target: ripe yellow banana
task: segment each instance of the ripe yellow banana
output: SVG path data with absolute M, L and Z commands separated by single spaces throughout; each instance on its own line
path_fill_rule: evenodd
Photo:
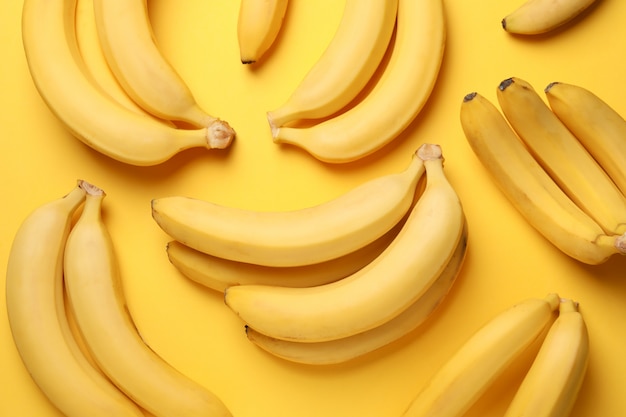
M 63 297 L 63 255 L 67 236 L 70 232 L 72 216 L 85 198 L 85 191 L 78 185 L 64 197 L 38 207 L 21 224 L 15 236 L 8 259 L 6 278 L 6 300 L 8 319 L 15 344 L 26 368 L 34 381 L 51 402 L 67 417 L 95 416 L 104 417 L 116 416 L 140 417 L 144 414 L 125 396 L 91 366 L 83 356 L 71 333 L 65 312 Z
M 346 0 L 343 15 L 333 39 L 319 59 L 302 80 L 285 103 L 274 111 L 268 112 L 268 120 L 273 130 L 294 120 L 323 118 L 338 112 L 354 99 L 363 89 L 379 66 L 390 43 L 395 25 L 399 0 Z
M 241 0 L 238 14 L 237 29 L 238 42 L 240 53 L 240 59 L 243 64 L 251 64 L 260 60 L 266 53 L 274 43 L 282 27 L 283 20 L 288 6 L 288 0 Z
M 402 417 L 461 417 L 489 387 L 500 374 L 504 371 L 536 341 L 545 336 L 546 330 L 555 321 L 555 312 L 559 304 L 559 297 L 555 294 L 550 294 L 543 299 L 533 298 L 521 302 L 495 316 L 465 342 L 457 351 L 435 374 L 413 400 Z
M 177 196 L 155 199 L 152 203 L 152 215 L 159 226 L 175 240 L 202 252 L 227 259 L 261 265 L 285 267 L 307 265 L 322 262 L 348 254 L 372 242 L 384 234 L 403 218 L 413 203 L 417 185 L 424 172 L 424 165 L 421 159 L 414 154 L 408 167 L 402 172 L 383 176 L 369 181 L 330 201 L 311 207 L 292 211 L 262 212 L 227 207 L 201 200 Z
M 252 328 L 246 327 L 247 338 L 261 348 L 276 356 L 290 361 L 314 365 L 324 365 L 342 363 L 355 359 L 388 345 L 415 330 L 428 320 L 451 289 L 463 265 L 467 249 L 467 231 L 466 229 L 452 257 L 443 271 L 435 281 L 420 298 L 404 311 L 394 318 L 370 330 L 343 338 L 324 342 L 310 343 L 305 343 L 275 339 L 258 332 Z
M 346 337 L 369 330 L 386 322 L 398 315 L 422 296 L 444 269 L 451 258 L 461 237 L 465 222 L 462 205 L 454 189 L 448 181 L 443 170 L 443 159 L 440 146 L 427 144 L 419 148 L 418 153 L 426 168 L 426 185 L 423 193 L 413 208 L 402 229 L 393 241 L 376 259 L 354 274 L 339 281 L 317 287 L 301 288 L 255 285 L 234 286 L 225 290 L 225 302 L 247 325 L 264 334 L 279 339 L 308 342 L 320 342 Z
M 93 78 L 89 75 L 78 49 L 75 33 L 76 0 L 26 0 L 23 7 L 22 26 L 23 43 L 30 72 L 37 89 L 51 110 L 76 137 L 92 148 L 116 160 L 134 165 L 155 165 L 165 161 L 183 150 L 194 147 L 215 148 L 228 147 L 232 140 L 231 130 L 218 121 L 208 128 L 186 130 L 172 128 L 158 121 L 140 115 L 122 106 L 103 93 L 101 87 L 93 83 Z
M 559 316 L 550 328 L 532 365 L 521 384 L 504 416 L 509 417 L 568 417 L 573 408 L 586 373 L 589 353 L 589 341 L 587 329 L 583 317 L 578 310 L 578 305 L 571 300 L 562 300 L 559 309 Z
M 552 82 L 545 90 L 546 97 L 552 110 L 598 162 L 624 194 L 626 195 L 626 142 L 626 121 L 617 111 L 591 91 L 580 86 L 559 82 Z
M 100 368 L 117 386 L 137 403 L 156 417 L 193 416 L 231 416 L 230 412 L 218 397 L 174 368 L 154 352 L 142 339 L 127 308 L 112 240 L 101 216 L 101 208 L 104 192 L 94 186 L 85 187 L 87 193 L 83 212 L 68 236 L 64 260 L 66 288 L 70 305 L 75 315 L 77 325 L 89 351 Z
M 626 254 L 626 237 L 607 236 L 599 225 L 578 207 L 557 185 L 535 160 L 512 130 L 504 117 L 492 103 L 477 93 L 471 93 L 464 97 L 460 114 L 462 127 L 469 144 L 480 161 L 491 175 L 492 179 L 513 205 L 529 223 L 533 227 L 555 246 L 567 255 L 587 264 L 600 264 L 616 253 Z
M 445 46 L 446 32 L 444 9 L 442 0 L 399 0 L 398 6 L 395 43 L 388 63 L 380 79 L 364 99 L 348 110 L 330 119 L 307 128 L 278 127 L 272 131 L 274 142 L 295 145 L 305 150 L 318 159 L 332 163 L 343 163 L 353 161 L 375 152 L 397 137 L 416 117 L 426 103 L 437 80 Z
M 595 0 L 527 0 L 516 9 L 505 17 L 502 21 L 502 26 L 507 32 L 516 34 L 531 35 L 546 33 L 555 29 L 571 21 L 597 1 Z

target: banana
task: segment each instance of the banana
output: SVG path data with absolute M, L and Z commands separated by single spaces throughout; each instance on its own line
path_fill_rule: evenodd
M 547 33 L 571 21 L 595 3 L 597 0 L 527 0 L 503 19 L 501 23 L 504 30 L 510 33 L 526 35 L 533 35 Z
M 95 84 L 89 75 L 77 46 L 75 22 L 76 0 L 26 0 L 23 7 L 22 24 L 23 42 L 29 69 L 36 88 L 53 113 L 76 137 L 92 148 L 114 159 L 129 164 L 142 166 L 162 163 L 183 150 L 194 147 L 215 148 L 227 148 L 233 139 L 230 127 L 218 121 L 208 128 L 184 130 L 171 128 L 158 121 L 140 115 L 116 103 Z
M 17 230 L 9 255 L 6 274 L 6 303 L 9 322 L 15 344 L 24 364 L 33 380 L 50 401 L 67 417 L 95 416 L 106 417 L 114 416 L 139 417 L 144 415 L 133 403 L 93 368 L 82 355 L 76 341 L 71 334 L 65 311 L 63 299 L 63 256 L 66 239 L 70 231 L 73 214 L 85 199 L 85 191 L 77 185 L 65 197 L 42 205 L 29 214 Z
M 381 62 L 391 40 L 397 16 L 398 0 L 347 0 L 344 8 L 343 15 L 336 32 L 326 49 L 283 105 L 267 114 L 270 127 L 274 129 L 296 120 L 307 119 L 320 119 L 336 113 L 357 97 L 371 78 Z
M 463 265 L 467 249 L 467 229 L 466 229 L 452 257 L 440 275 L 421 297 L 403 312 L 394 318 L 370 330 L 340 339 L 315 343 L 304 343 L 274 339 L 256 331 L 250 327 L 246 327 L 246 333 L 249 340 L 259 347 L 276 356 L 290 361 L 313 365 L 323 365 L 343 363 L 360 357 L 388 345 L 415 330 L 428 320 L 451 289 Z
M 591 91 L 582 87 L 561 82 L 553 82 L 546 87 L 545 92 L 549 104 L 552 110 L 598 162 L 624 194 L 626 195 L 626 148 L 626 121 L 617 111 Z
M 469 144 L 498 187 L 525 219 L 533 227 L 557 248 L 569 256 L 587 264 L 601 264 L 614 254 L 626 254 L 626 236 L 607 236 L 599 225 L 578 207 L 557 185 L 535 160 L 515 134 L 503 116 L 493 104 L 479 94 L 471 93 L 464 97 L 461 107 L 460 117 L 463 130 Z
M 519 78 L 510 78 L 501 82 L 497 90 L 497 97 L 502 111 L 509 123 L 529 149 L 533 156 L 570 198 L 601 226 L 607 233 L 622 234 L 626 232 L 626 199 L 603 169 L 584 147 L 551 110 L 529 83 Z
M 569 299 L 561 301 L 559 308 L 559 316 L 549 330 L 530 369 L 524 378 L 504 416 L 509 417 L 568 417 L 573 408 L 586 373 L 589 354 L 589 339 L 586 325 L 583 317 L 579 312 L 577 303 Z
M 424 164 L 415 152 L 408 167 L 400 173 L 389 174 L 366 182 L 333 200 L 314 206 L 293 211 L 263 212 L 227 207 L 196 199 L 179 196 L 165 197 L 152 200 L 152 215 L 158 225 L 173 239 L 202 252 L 236 261 L 268 266 L 290 267 L 319 263 L 348 254 L 372 242 L 384 234 L 403 218 L 413 203 L 417 185 L 424 172 Z
M 438 77 L 445 47 L 446 31 L 443 0 L 399 0 L 398 5 L 395 41 L 388 64 L 373 89 L 363 99 L 348 110 L 316 125 L 304 128 L 280 127 L 273 129 L 272 134 L 275 143 L 292 145 L 302 148 L 321 161 L 332 163 L 344 163 L 356 160 L 373 153 L 395 139 L 417 116 L 429 98 Z
M 278 339 L 308 342 L 321 342 L 346 337 L 369 330 L 386 322 L 398 315 L 422 296 L 445 268 L 452 256 L 462 235 L 465 222 L 463 208 L 455 191 L 444 174 L 441 150 L 438 145 L 427 144 L 419 147 L 418 156 L 424 160 L 427 181 L 424 192 L 416 203 L 399 234 L 377 258 L 356 273 L 336 282 L 320 286 L 307 288 L 290 288 L 275 286 L 249 285 L 229 287 L 225 292 L 225 302 L 247 325 L 264 334 Z
M 485 324 L 462 345 L 432 377 L 412 401 L 402 417 L 461 417 L 489 387 L 499 375 L 538 340 L 545 336 L 546 330 L 555 321 L 555 313 L 560 301 L 558 295 L 550 294 L 543 299 L 532 298 L 516 304 L 497 315 Z
M 241 62 L 244 64 L 252 64 L 260 60 L 266 53 L 274 43 L 282 27 L 288 4 L 288 0 L 241 0 L 238 14 L 237 27 L 237 36 Z

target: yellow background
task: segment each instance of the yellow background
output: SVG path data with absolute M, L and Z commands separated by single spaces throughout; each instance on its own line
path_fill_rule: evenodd
M 591 356 L 587 376 L 572 417 L 619 417 L 626 412 L 625 384 L 626 380 L 626 258 L 615 258 L 600 267 L 585 266 L 559 252 L 528 225 L 497 190 L 465 141 L 459 122 L 459 107 L 464 94 L 476 90 L 495 102 L 495 90 L 500 81 L 513 75 L 525 79 L 541 91 L 550 81 L 566 81 L 590 88 L 626 116 L 625 1 L 603 0 L 573 26 L 549 36 L 534 39 L 510 37 L 500 27 L 501 18 L 520 4 L 519 0 L 444 0 L 449 34 L 440 78 L 426 108 L 401 138 L 371 158 L 349 165 L 325 165 L 294 147 L 273 145 L 264 112 L 280 105 L 329 42 L 341 17 L 343 0 L 291 0 L 280 38 L 266 60 L 255 68 L 240 65 L 236 37 L 237 0 L 149 0 L 154 30 L 163 50 L 207 110 L 231 123 L 239 135 L 229 152 L 186 151 L 159 167 L 129 167 L 100 155 L 71 136 L 44 105 L 30 79 L 21 45 L 20 24 L 21 1 L 2 1 L 0 32 L 0 166 L 2 209 L 0 228 L 0 269 L 5 269 L 11 241 L 21 221 L 36 206 L 67 193 L 81 177 L 106 190 L 105 217 L 117 248 L 130 309 L 147 343 L 175 366 L 219 395 L 237 417 L 398 416 L 427 379 L 483 322 L 520 300 L 553 292 L 579 301 L 590 332 Z M 224 305 L 221 295 L 189 282 L 169 264 L 165 252 L 167 238 L 150 217 L 150 199 L 178 193 L 233 206 L 262 210 L 294 209 L 326 201 L 371 178 L 403 169 L 417 146 L 425 142 L 441 143 L 446 160 L 446 171 L 464 203 L 470 229 L 468 259 L 454 289 L 428 325 L 401 341 L 352 363 L 327 367 L 298 366 L 270 356 L 247 342 L 241 321 Z M 0 291 L 0 416 L 61 416 L 32 383 L 13 344 L 6 316 L 3 284 Z M 513 371 L 469 413 L 474 416 L 500 416 L 521 376 Z

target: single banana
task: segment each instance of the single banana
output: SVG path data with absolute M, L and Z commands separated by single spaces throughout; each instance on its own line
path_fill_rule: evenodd
M 282 27 L 288 4 L 288 0 L 241 0 L 238 14 L 237 29 L 237 36 L 240 53 L 240 59 L 243 64 L 252 64 L 260 60 L 266 53 L 274 43 Z
M 598 162 L 624 194 L 626 195 L 626 142 L 626 121 L 617 111 L 591 91 L 580 86 L 559 82 L 553 82 L 546 87 L 545 92 L 549 104 L 552 110 Z
M 438 145 L 427 144 L 419 147 L 418 156 L 424 160 L 427 181 L 424 192 L 416 203 L 399 234 L 377 258 L 356 273 L 337 282 L 311 288 L 290 288 L 275 286 L 249 285 L 229 287 L 225 292 L 225 302 L 247 325 L 264 334 L 279 339 L 306 342 L 321 342 L 346 337 L 372 329 L 397 316 L 422 296 L 446 267 L 461 238 L 465 222 L 463 208 L 455 191 L 444 174 L 441 150 Z
M 231 129 L 218 121 L 208 128 L 185 130 L 171 128 L 158 121 L 140 115 L 116 103 L 96 85 L 86 69 L 78 48 L 75 33 L 76 0 L 26 0 L 23 7 L 22 30 L 24 48 L 31 76 L 39 93 L 56 117 L 79 139 L 92 148 L 116 160 L 133 165 L 155 165 L 165 161 L 183 150 L 194 147 L 215 148 L 224 148 L 229 146 L 232 140 Z
M 372 242 L 387 232 L 405 216 L 413 203 L 417 185 L 424 172 L 424 163 L 415 153 L 408 167 L 400 173 L 389 174 L 366 182 L 333 200 L 314 206 L 297 210 L 264 212 L 227 207 L 196 199 L 179 196 L 158 198 L 152 201 L 152 215 L 159 226 L 173 239 L 202 252 L 227 259 L 260 265 L 286 267 L 314 264 L 343 256 Z
M 414 331 L 429 319 L 451 289 L 463 265 L 467 249 L 467 231 L 466 229 L 452 257 L 440 275 L 421 297 L 403 312 L 394 318 L 370 330 L 343 338 L 324 342 L 308 343 L 281 340 L 270 337 L 258 332 L 250 327 L 246 327 L 246 333 L 249 340 L 266 351 L 278 357 L 294 362 L 315 365 L 323 365 L 343 363 L 360 357 L 388 345 Z
M 379 66 L 390 43 L 395 25 L 399 0 L 346 0 L 342 18 L 334 36 L 324 52 L 298 85 L 284 104 L 267 115 L 270 126 L 274 129 L 296 120 L 307 119 L 320 119 L 336 113 L 357 97 L 364 88 Z
M 124 392 L 138 404 L 156 417 L 193 416 L 231 416 L 230 412 L 218 397 L 199 384 L 184 375 L 164 360 L 144 342 L 133 321 L 125 301 L 122 284 L 111 238 L 101 216 L 101 209 L 104 192 L 95 186 L 85 187 L 87 192 L 85 204 L 82 213 L 68 237 L 64 258 L 65 284 L 71 308 L 75 315 L 77 325 L 90 353 L 103 372 Z
M 24 364 L 33 380 L 50 401 L 67 417 L 95 416 L 106 417 L 114 416 L 137 417 L 144 416 L 139 408 L 87 363 L 71 333 L 65 312 L 63 297 L 63 255 L 67 236 L 69 236 L 73 214 L 85 199 L 85 191 L 78 185 L 64 197 L 42 205 L 29 214 L 17 230 L 9 255 L 6 274 L 6 303 L 9 322 L 15 344 Z
M 558 186 L 534 159 L 510 127 L 504 117 L 492 103 L 478 93 L 472 93 L 465 96 L 461 108 L 460 117 L 463 130 L 469 144 L 498 187 L 525 219 L 533 227 L 557 248 L 569 256 L 587 264 L 600 264 L 616 253 L 626 254 L 626 237 L 607 236 L 599 225 L 578 207 Z
M 497 97 L 502 111 L 509 123 L 528 148 L 531 153 L 544 169 L 577 205 L 598 223 L 606 232 L 620 235 L 626 232 L 626 198 L 599 164 L 551 110 L 529 83 L 519 78 L 510 78 L 501 82 L 497 90 Z
M 344 163 L 356 160 L 373 153 L 393 140 L 404 131 L 417 116 L 429 98 L 438 77 L 445 47 L 446 33 L 444 8 L 442 0 L 399 0 L 398 5 L 395 41 L 387 66 L 371 92 L 353 107 L 346 111 L 316 125 L 304 128 L 280 127 L 273 129 L 272 134 L 275 143 L 283 143 L 298 146 L 320 160 L 331 163 Z
M 512 34 L 533 35 L 547 33 L 571 21 L 596 2 L 596 0 L 527 0 L 516 9 L 505 17 L 501 22 L 504 30 Z
M 504 416 L 509 417 L 568 417 L 573 408 L 585 376 L 589 357 L 589 339 L 586 325 L 583 317 L 579 312 L 577 303 L 569 299 L 561 301 L 558 317 L 548 332 L 536 357 L 530 369 L 524 378 Z
M 555 313 L 559 304 L 559 297 L 555 294 L 550 294 L 543 299 L 533 298 L 520 302 L 499 314 L 489 321 L 465 342 L 432 377 L 412 401 L 402 417 L 461 417 L 508 367 L 538 340 L 545 336 L 547 328 L 555 321 Z

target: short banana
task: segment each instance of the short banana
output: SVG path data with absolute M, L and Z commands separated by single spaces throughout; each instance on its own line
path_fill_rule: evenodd
M 139 417 L 144 415 L 131 401 L 94 370 L 82 355 L 76 342 L 71 334 L 65 311 L 63 299 L 63 256 L 66 239 L 70 231 L 73 214 L 85 199 L 85 191 L 78 185 L 64 197 L 42 205 L 29 214 L 17 230 L 9 255 L 6 276 L 6 303 L 9 322 L 14 341 L 23 362 L 33 380 L 50 401 L 67 417 L 95 416 L 106 417 L 114 416 Z
M 334 199 L 316 206 L 292 211 L 262 212 L 227 207 L 200 200 L 178 196 L 158 198 L 152 201 L 152 215 L 159 226 L 175 240 L 202 252 L 227 259 L 261 265 L 285 267 L 307 265 L 322 262 L 348 254 L 372 242 L 384 234 L 403 218 L 413 203 L 417 185 L 424 172 L 423 162 L 414 154 L 408 167 L 403 172 L 385 175 L 366 182 Z
M 578 310 L 578 305 L 571 300 L 562 300 L 559 309 L 559 316 L 549 330 L 531 367 L 521 384 L 504 416 L 509 417 L 568 417 L 573 408 L 586 373 L 589 353 L 589 339 L 586 325 L 583 317 Z
M 118 387 L 142 407 L 157 417 L 192 416 L 232 416 L 218 397 L 174 368 L 154 352 L 142 339 L 132 319 L 125 300 L 112 240 L 101 216 L 101 207 L 105 192 L 94 186 L 85 187 L 87 192 L 85 204 L 82 213 L 68 237 L 64 258 L 65 284 L 71 308 L 75 315 L 77 325 L 89 351 L 100 368 Z
M 295 362 L 313 365 L 323 365 L 343 363 L 360 357 L 388 345 L 414 331 L 429 319 L 451 289 L 463 265 L 467 249 L 467 231 L 466 229 L 452 257 L 443 271 L 435 281 L 422 296 L 403 312 L 394 318 L 370 330 L 349 337 L 324 342 L 312 343 L 302 343 L 295 341 L 288 341 L 272 338 L 256 331 L 252 328 L 246 327 L 247 338 L 261 348 L 278 357 Z
M 395 25 L 399 0 L 347 0 L 344 7 L 343 17 L 334 36 L 324 52 L 302 80 L 285 103 L 274 111 L 268 112 L 268 120 L 273 130 L 295 120 L 308 119 L 320 119 L 336 113 L 357 97 L 371 78 L 381 62 L 391 40 Z
M 516 9 L 505 17 L 502 21 L 502 26 L 507 32 L 516 34 L 531 35 L 546 33 L 558 28 L 571 21 L 596 2 L 596 0 L 527 0 Z
M 469 144 L 496 184 L 513 205 L 532 226 L 557 248 L 571 257 L 588 264 L 597 264 L 605 262 L 608 258 L 617 253 L 626 254 L 626 237 L 607 236 L 600 226 L 587 215 L 575 204 L 567 196 L 533 158 L 512 130 L 504 117 L 492 103 L 477 93 L 471 93 L 464 97 L 460 114 L 462 127 Z
M 498 314 L 467 340 L 433 376 L 413 400 L 402 416 L 407 417 L 461 417 L 491 385 L 497 377 L 538 340 L 545 336 L 547 328 L 554 322 L 560 298 L 555 294 L 550 294 L 543 299 L 533 298 L 521 302 Z
M 620 189 L 626 196 L 626 142 L 626 121 L 617 111 L 591 91 L 580 86 L 559 82 L 553 82 L 544 90 L 551 109 L 599 163 Z
M 444 8 L 442 0 L 399 0 L 398 6 L 395 43 L 388 64 L 371 92 L 352 108 L 314 126 L 302 128 L 288 127 L 278 127 L 271 132 L 275 143 L 283 143 L 298 146 L 320 160 L 331 163 L 344 163 L 356 160 L 373 153 L 393 140 L 410 125 L 417 116 L 429 98 L 437 79 L 445 48 L 446 30 Z
M 444 174 L 441 150 L 438 145 L 427 144 L 420 147 L 417 154 L 424 160 L 427 179 L 425 189 L 398 235 L 378 257 L 358 272 L 337 282 L 311 288 L 292 288 L 257 285 L 234 286 L 225 290 L 225 302 L 247 325 L 264 334 L 278 339 L 308 342 L 321 342 L 346 337 L 369 330 L 382 324 L 397 316 L 423 295 L 445 268 L 452 256 L 462 235 L 465 219 L 462 206 L 454 189 Z
M 274 43 L 282 27 L 283 21 L 288 5 L 288 0 L 241 0 L 238 14 L 237 29 L 237 36 L 240 53 L 240 59 L 243 64 L 251 64 L 260 60 L 266 53 Z

